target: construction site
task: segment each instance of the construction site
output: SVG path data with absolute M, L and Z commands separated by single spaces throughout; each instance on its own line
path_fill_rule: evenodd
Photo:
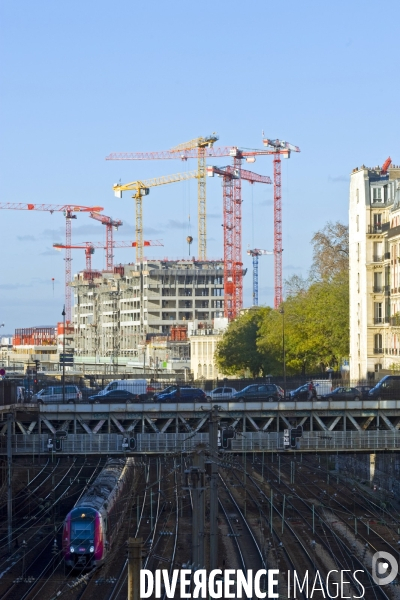
M 105 215 L 101 206 L 2 203 L 0 209 L 35 210 L 64 214 L 66 227 L 65 243 L 54 243 L 53 248 L 65 252 L 65 294 L 64 321 L 60 322 L 52 343 L 44 348 L 40 343 L 29 344 L 26 334 L 23 341 L 16 335 L 7 363 L 15 364 L 24 356 L 23 362 L 39 360 L 44 371 L 60 368 L 60 355 L 74 358 L 68 361 L 68 369 L 97 369 L 96 365 L 111 365 L 110 372 L 116 367 L 125 367 L 127 372 L 156 374 L 165 371 L 184 374 L 193 369 L 190 337 L 197 332 L 213 332 L 217 337 L 195 368 L 196 376 L 218 376 L 212 356 L 217 341 L 229 322 L 236 318 L 243 308 L 243 279 L 246 273 L 243 263 L 242 232 L 242 182 L 274 185 L 274 205 L 273 209 L 274 241 L 271 250 L 255 248 L 246 250 L 253 259 L 253 306 L 258 306 L 258 258 L 268 253 L 274 256 L 274 309 L 282 303 L 282 219 L 281 158 L 289 158 L 292 152 L 300 152 L 299 148 L 281 140 L 263 139 L 263 149 L 242 149 L 236 146 L 216 147 L 218 136 L 200 137 L 167 150 L 156 152 L 112 153 L 105 160 L 144 161 L 197 160 L 197 169 L 181 173 L 113 185 L 113 191 L 118 198 L 132 196 L 135 208 L 135 241 L 114 241 L 113 231 L 123 225 L 122 221 Z M 143 236 L 144 225 L 143 198 L 151 192 L 151 188 L 188 180 L 197 178 L 197 256 L 192 248 L 193 237 L 187 237 L 190 258 L 178 260 L 152 259 L 144 255 L 144 249 L 163 245 L 162 240 L 145 240 Z M 207 254 L 207 177 L 220 177 L 222 185 L 223 241 L 223 258 L 210 260 Z M 88 214 L 90 218 L 105 226 L 104 241 L 75 242 L 72 238 L 72 224 L 78 213 Z M 259 156 L 273 156 L 273 178 L 244 169 L 243 162 L 254 163 Z M 122 264 L 114 265 L 114 248 L 135 249 L 135 259 Z M 72 274 L 72 250 L 85 253 L 85 269 Z M 97 248 L 105 250 L 105 270 L 92 269 L 92 256 Z M 232 163 L 222 168 L 208 163 L 219 158 L 228 158 Z

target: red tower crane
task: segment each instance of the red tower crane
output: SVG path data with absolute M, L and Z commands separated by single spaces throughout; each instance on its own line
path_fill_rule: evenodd
M 274 183 L 274 288 L 275 292 L 274 299 L 274 308 L 278 309 L 283 300 L 282 279 L 282 208 L 281 185 L 281 154 L 285 158 L 290 158 L 291 151 L 300 152 L 298 147 L 281 140 L 263 139 L 264 145 L 271 149 L 268 153 L 273 155 Z
M 206 168 L 209 176 L 216 174 L 223 178 L 224 258 L 224 316 L 231 320 L 237 317 L 243 305 L 243 269 L 242 246 L 242 210 L 241 179 L 245 180 L 252 184 L 257 183 L 272 184 L 271 179 L 267 176 L 259 175 L 241 168 L 241 158 L 234 158 L 235 165 L 221 168 L 213 166 Z
M 56 212 L 63 212 L 66 222 L 66 235 L 65 270 L 65 301 L 66 321 L 71 322 L 71 290 L 70 286 L 71 278 L 71 263 L 72 259 L 70 249 L 68 248 L 71 244 L 72 230 L 71 220 L 78 218 L 72 213 L 83 212 L 99 212 L 103 210 L 103 207 L 97 206 L 91 207 L 75 205 L 62 205 L 44 204 L 22 203 L 0 203 L 0 209 L 26 210 L 31 211 L 35 210 L 40 211 L 46 211 L 51 213 Z
M 238 266 L 242 262 L 241 250 L 241 177 L 231 176 L 236 171 L 240 172 L 242 160 L 249 162 L 255 162 L 257 156 L 270 155 L 272 150 L 262 149 L 242 149 L 236 146 L 218 147 L 210 146 L 203 149 L 203 159 L 205 160 L 210 157 L 223 157 L 230 156 L 233 160 L 232 172 L 225 171 L 224 186 L 224 225 L 226 216 L 232 210 L 232 223 L 224 226 L 224 257 L 231 257 L 224 264 L 225 273 L 229 273 L 234 262 Z M 198 148 L 181 148 L 178 153 L 176 149 L 154 152 L 135 152 L 113 153 L 106 157 L 106 160 L 153 160 L 176 159 L 187 160 L 191 158 L 198 158 Z M 225 291 L 232 289 L 227 301 L 231 304 L 230 313 L 236 316 L 241 306 L 243 296 L 242 277 L 235 269 L 236 276 L 228 275 L 234 279 L 228 283 L 233 283 L 233 287 L 229 286 Z M 226 275 L 223 280 L 227 281 Z M 225 298 L 225 308 L 227 302 Z
M 116 220 L 104 215 L 99 214 L 96 212 L 91 212 L 90 217 L 100 222 L 106 226 L 106 272 L 113 272 L 113 228 L 117 230 L 124 223 L 120 220 Z
M 53 244 L 53 247 L 58 250 L 65 249 L 83 249 L 85 252 L 86 263 L 85 276 L 86 279 L 92 279 L 96 276 L 101 274 L 100 271 L 92 271 L 92 256 L 95 252 L 95 248 L 106 248 L 106 260 L 109 255 L 108 253 L 110 249 L 104 242 L 82 242 L 81 244 L 71 245 L 68 246 L 64 244 L 57 243 Z M 113 241 L 111 248 L 129 248 L 136 247 L 136 241 L 133 242 L 129 241 Z M 159 240 L 149 240 L 143 242 L 143 246 L 163 246 L 163 243 Z M 107 268 L 107 272 L 111 271 Z

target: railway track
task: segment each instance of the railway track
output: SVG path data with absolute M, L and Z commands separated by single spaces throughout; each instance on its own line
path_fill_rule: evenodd
M 27 550 L 19 559 L 21 566 L 20 575 L 14 579 L 11 586 L 5 591 L 1 597 L 10 600 L 28 600 L 37 596 L 55 571 L 61 556 L 60 546 L 57 542 L 57 538 L 61 533 L 62 521 L 56 521 L 49 527 L 44 527 L 42 540 L 31 547 L 30 542 L 35 542 L 34 535 L 27 539 Z M 73 463 L 55 487 L 55 491 L 64 484 L 64 490 L 60 490 L 60 494 L 53 501 L 50 507 L 45 508 L 38 517 L 42 519 L 52 510 L 54 515 L 54 508 L 60 506 L 61 512 L 65 511 L 70 505 L 74 503 L 74 499 L 79 493 L 83 494 L 87 484 L 82 488 L 81 480 L 87 470 L 87 477 L 83 478 L 89 482 L 101 466 L 102 459 L 100 459 L 95 467 L 87 465 L 85 459 L 81 465 Z M 77 471 L 71 476 L 70 475 L 75 466 Z
M 283 473 L 277 473 L 276 467 L 269 466 L 265 469 L 269 473 L 268 486 L 275 493 L 275 503 L 281 506 L 286 502 L 286 515 L 290 506 L 292 525 L 298 529 L 302 528 L 304 537 L 308 537 L 308 543 L 314 547 L 315 564 L 321 572 L 326 572 L 331 569 L 355 571 L 359 570 L 363 571 L 363 575 L 357 575 L 365 590 L 365 598 L 389 598 L 383 588 L 374 584 L 370 574 L 370 564 L 366 564 L 366 555 L 369 545 L 364 546 L 365 553 L 358 556 L 354 544 L 350 544 L 347 528 L 343 531 L 333 526 L 332 519 L 327 518 L 327 511 L 331 512 L 331 507 L 324 504 L 324 498 L 327 498 L 326 491 L 317 486 L 316 492 L 312 491 L 316 482 L 310 482 L 309 478 L 299 485 L 299 476 L 296 472 L 297 484 L 286 483 L 287 476 Z M 354 577 L 350 577 L 354 595 L 360 595 L 360 587 Z M 307 499 L 300 495 L 298 490 L 306 490 Z M 335 520 L 343 519 L 343 513 L 339 517 L 336 513 Z M 345 515 L 352 517 L 352 513 L 346 510 Z M 278 507 L 274 507 L 274 511 L 278 511 Z M 293 519 L 297 519 L 295 526 Z M 284 523 L 288 522 L 287 516 Z M 281 512 L 279 517 L 283 519 Z

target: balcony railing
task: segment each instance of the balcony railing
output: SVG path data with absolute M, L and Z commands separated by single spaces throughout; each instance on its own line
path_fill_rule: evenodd
M 390 318 L 390 324 L 393 326 L 399 326 L 400 328 L 400 314 L 399 316 L 395 316 Z
M 376 224 L 374 225 L 370 225 L 369 224 L 367 233 L 370 234 L 382 234 L 382 224 Z
M 374 286 L 373 288 L 373 292 L 376 293 L 382 293 L 383 291 L 383 287 L 381 286 Z
M 383 260 L 383 255 L 373 255 L 373 262 L 382 262 Z
M 384 323 L 384 317 L 375 317 L 374 320 L 374 324 L 379 324 Z
M 384 349 L 382 348 L 374 348 L 374 354 L 382 354 L 384 353 Z

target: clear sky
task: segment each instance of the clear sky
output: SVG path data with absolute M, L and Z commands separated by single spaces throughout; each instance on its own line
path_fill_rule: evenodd
M 329 220 L 347 221 L 349 174 L 354 167 L 381 165 L 388 155 L 399 165 L 399 33 L 400 2 L 393 0 L 380 4 L 370 1 L 336 0 L 332 2 L 288 0 L 282 3 L 267 0 L 193 1 L 71 0 L 67 2 L 2 0 L 0 7 L 0 126 L 0 202 L 73 203 L 104 206 L 104 213 L 125 221 L 115 237 L 122 240 L 134 239 L 133 201 L 126 192 L 121 200 L 114 198 L 111 185 L 120 180 L 124 182 L 196 168 L 196 161 L 105 162 L 105 156 L 114 151 L 163 150 L 196 137 L 218 132 L 220 145 L 262 148 L 262 135 L 286 140 L 302 149 L 283 165 L 283 217 L 284 279 L 294 273 L 306 275 L 311 262 L 310 237 Z M 56 323 L 60 319 L 64 300 L 64 255 L 52 249 L 52 243 L 65 240 L 65 222 L 61 214 L 2 210 L 0 214 L 0 323 L 6 323 L 0 333 L 13 332 L 15 328 Z M 144 201 L 145 238 L 164 240 L 164 248 L 149 248 L 148 257 L 188 257 L 186 236 L 192 234 L 197 249 L 197 187 L 194 181 L 155 188 Z M 243 183 L 243 247 L 273 248 L 273 187 Z M 207 180 L 208 257 L 222 257 L 222 192 L 220 179 Z M 104 240 L 104 227 L 81 214 L 73 224 L 73 242 Z M 260 258 L 260 303 L 273 304 L 273 257 Z M 249 270 L 245 278 L 245 305 L 251 304 L 252 279 L 250 258 L 244 253 L 244 261 Z M 272 159 L 266 156 L 247 168 L 272 176 Z M 132 250 L 115 250 L 115 262 L 129 262 L 135 259 Z M 73 272 L 84 269 L 84 252 L 73 251 Z M 94 268 L 104 268 L 104 253 L 98 249 L 92 260 Z M 229 163 L 227 158 L 212 161 L 221 166 Z

